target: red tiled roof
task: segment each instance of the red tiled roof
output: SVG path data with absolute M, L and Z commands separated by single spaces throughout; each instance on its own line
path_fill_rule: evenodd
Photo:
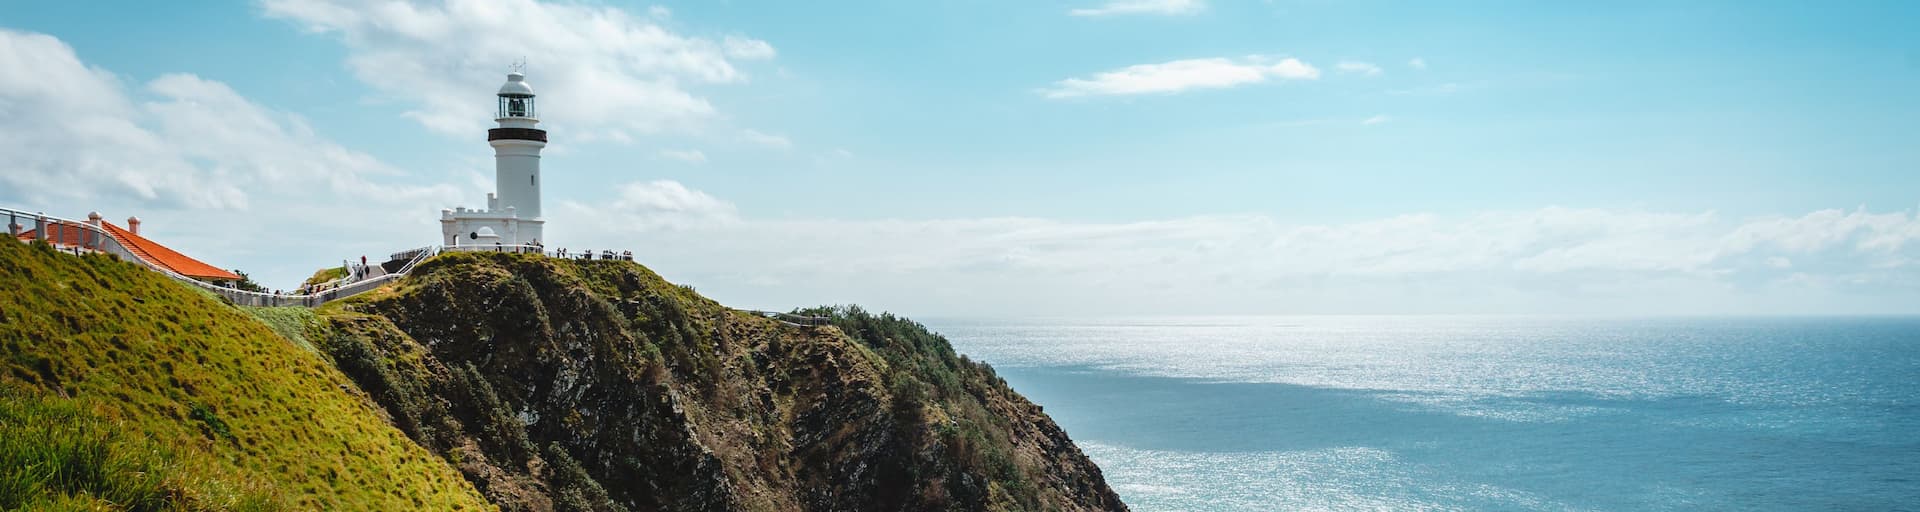
M 177 273 L 195 278 L 221 280 L 237 280 L 241 277 L 236 274 L 205 263 L 182 254 L 164 246 L 107 222 L 102 222 L 102 226 L 132 252 L 146 261 L 168 268 Z
M 105 221 L 100 223 L 106 232 L 137 257 L 149 263 L 166 268 L 185 276 L 201 279 L 220 280 L 238 280 L 241 276 L 184 255 L 160 244 Z M 48 242 L 74 246 L 93 247 L 86 243 L 86 234 L 92 232 L 82 227 L 63 222 L 50 223 L 59 229 L 49 229 Z M 21 233 L 19 240 L 31 240 L 35 238 L 34 230 L 28 230 Z
M 54 221 L 49 223 L 48 234 L 46 239 L 49 244 L 86 247 L 90 249 L 94 248 L 92 244 L 87 243 L 87 234 L 92 232 L 71 223 Z M 30 241 L 36 239 L 36 230 L 29 229 L 22 232 L 18 238 L 23 241 Z

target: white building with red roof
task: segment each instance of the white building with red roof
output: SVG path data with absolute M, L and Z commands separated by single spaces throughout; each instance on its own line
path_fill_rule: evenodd
M 13 225 L 16 239 L 23 242 L 41 240 L 60 248 L 100 252 L 111 252 L 137 258 L 150 266 L 167 269 L 177 274 L 203 281 L 215 282 L 238 281 L 242 276 L 185 255 L 139 234 L 141 222 L 137 217 L 130 217 L 125 228 L 104 221 L 98 212 L 89 213 L 86 223 L 96 230 L 70 221 L 54 220 L 46 222 L 39 228 L 22 230 L 17 223 Z M 114 250 L 115 245 L 124 249 L 124 253 Z M 102 240 L 103 235 L 113 240 Z

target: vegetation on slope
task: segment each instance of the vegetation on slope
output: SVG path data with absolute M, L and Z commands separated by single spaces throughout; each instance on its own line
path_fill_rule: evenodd
M 41 395 L 73 397 L 91 404 L 86 410 L 130 435 L 151 439 L 161 451 L 151 464 L 181 464 L 184 459 L 212 474 L 258 476 L 262 494 L 279 496 L 292 508 L 304 510 L 468 510 L 492 508 L 457 472 L 387 423 L 379 410 L 321 355 L 301 349 L 240 310 L 145 269 L 101 255 L 79 257 L 57 253 L 44 245 L 0 243 L 0 383 Z M 12 426 L 0 433 L 0 471 L 19 471 L 33 455 L 21 453 L 37 432 Z M 28 482 L 21 495 L 74 495 L 63 485 Z M 108 451 L 137 452 L 144 449 L 106 439 Z M 83 500 L 67 509 L 87 510 L 101 504 Z M 185 459 L 169 458 L 169 454 L 205 454 Z M 71 434 L 84 440 L 92 430 Z
M 256 481 L 237 474 L 223 474 L 220 465 L 206 463 L 208 455 L 199 449 L 162 446 L 101 418 L 74 400 L 36 396 L 9 388 L 0 388 L 0 510 L 50 511 L 63 510 L 210 511 L 260 511 L 287 510 L 286 504 Z
M 304 287 L 334 280 L 347 276 L 348 272 L 346 267 L 342 266 L 340 267 L 324 268 L 317 271 L 303 282 L 301 286 Z
M 284 307 L 266 307 L 238 306 L 238 308 L 252 316 L 289 341 L 310 352 L 316 352 L 315 348 L 307 337 L 308 332 L 317 325 L 318 319 L 310 308 L 296 306 Z
M 528 255 L 459 252 L 431 259 L 399 284 L 319 308 L 239 308 L 112 258 L 63 256 L 42 246 L 0 245 L 0 385 L 30 390 L 0 405 L 0 487 L 0 495 L 46 509 L 223 510 L 227 509 L 448 510 L 483 508 L 536 511 L 741 510 L 1125 510 L 1094 467 L 1040 409 L 1011 391 L 990 368 L 955 354 L 945 339 L 906 319 L 845 306 L 804 311 L 834 317 L 834 326 L 806 328 L 729 309 L 630 262 L 557 260 Z M 95 460 L 92 480 L 15 478 L 64 460 Z M 72 418 L 73 429 L 39 429 L 43 418 Z M 81 446 L 78 450 L 35 452 L 34 446 Z
M 1007 388 L 989 368 L 955 355 L 945 340 L 906 320 L 845 307 L 817 311 L 835 316 L 837 327 L 801 328 L 726 308 L 631 262 L 557 260 L 527 255 L 455 252 L 426 261 L 398 287 L 328 305 L 319 311 L 321 326 L 307 336 L 376 400 L 411 438 L 452 461 L 489 499 L 509 510 L 1124 510 L 1096 469 L 1040 410 Z
M 936 447 L 939 451 L 926 457 L 934 463 L 915 466 L 906 481 L 913 482 L 923 495 L 946 495 L 962 503 L 983 503 L 996 510 L 1036 510 L 1082 495 L 1094 495 L 1118 504 L 1101 475 L 1039 407 L 1017 394 L 986 364 L 955 353 L 948 340 L 912 320 L 887 313 L 873 314 L 857 306 L 829 306 L 794 311 L 797 315 L 828 316 L 836 327 L 886 360 L 885 382 L 891 392 L 902 431 L 912 445 Z

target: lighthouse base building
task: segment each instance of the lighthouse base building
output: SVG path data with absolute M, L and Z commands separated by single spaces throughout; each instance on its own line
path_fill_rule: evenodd
M 508 74 L 507 81 L 498 92 L 497 127 L 488 130 L 488 142 L 495 149 L 496 167 L 496 192 L 488 194 L 485 209 L 473 209 L 461 207 L 441 210 L 442 242 L 450 246 L 543 245 L 544 220 L 541 213 L 540 174 L 540 153 L 547 141 L 547 133 L 539 128 L 533 90 L 518 71 Z

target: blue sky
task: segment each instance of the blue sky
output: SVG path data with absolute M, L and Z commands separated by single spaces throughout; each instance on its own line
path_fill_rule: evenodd
M 543 162 L 552 242 L 579 247 L 633 247 L 655 269 L 728 302 L 765 308 L 845 301 L 921 314 L 1481 312 L 1632 313 L 1920 312 L 1920 127 L 1920 8 L 1909 2 L 1485 2 L 1462 3 L 1133 0 L 1069 2 L 426 2 L 270 0 L 223 3 L 38 2 L 16 6 L 0 21 L 12 70 L 0 83 L 0 113 L 22 120 L 10 151 L 44 152 L 0 176 L 0 202 L 66 214 L 142 215 L 159 239 L 283 286 L 331 260 L 431 243 L 438 208 L 477 204 L 490 186 L 491 154 L 480 135 L 506 62 L 525 56 L 554 142 Z

